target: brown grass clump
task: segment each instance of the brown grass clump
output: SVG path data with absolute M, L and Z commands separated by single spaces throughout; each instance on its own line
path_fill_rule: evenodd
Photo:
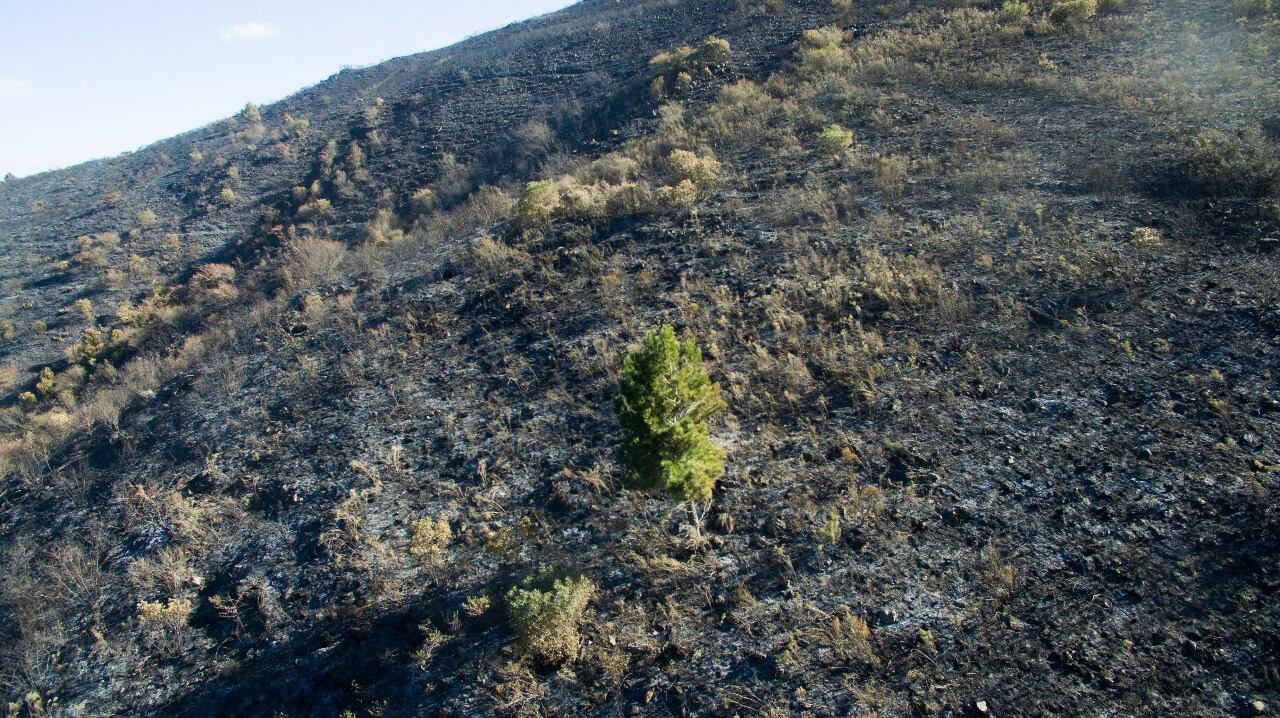
M 314 237 L 290 239 L 284 246 L 281 275 L 287 287 L 294 291 L 305 290 L 333 280 L 348 254 L 346 246 L 336 241 Z
M 938 295 L 941 288 L 941 269 L 913 255 L 906 255 L 890 258 L 874 248 L 863 251 L 861 269 L 873 296 L 891 307 L 905 307 L 926 304 Z

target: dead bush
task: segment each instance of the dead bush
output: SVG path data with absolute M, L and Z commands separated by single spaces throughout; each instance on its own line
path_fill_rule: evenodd
M 335 279 L 348 253 L 344 245 L 336 241 L 314 237 L 292 239 L 286 242 L 283 250 L 281 276 L 286 286 L 292 291 L 299 291 L 315 287 Z

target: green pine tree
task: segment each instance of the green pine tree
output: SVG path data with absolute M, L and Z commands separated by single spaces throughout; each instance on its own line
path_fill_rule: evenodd
M 725 407 L 718 384 L 711 383 L 702 362 L 701 352 L 691 338 L 679 343 L 671 326 L 664 325 L 646 335 L 640 347 L 630 352 L 624 361 L 619 393 L 615 398 L 615 408 L 623 434 L 619 457 L 629 471 L 623 482 L 625 488 L 637 490 L 667 490 L 689 505 L 696 521 L 701 521 L 696 507 L 710 502 L 715 483 L 724 472 L 722 451 L 709 440 L 707 420 Z

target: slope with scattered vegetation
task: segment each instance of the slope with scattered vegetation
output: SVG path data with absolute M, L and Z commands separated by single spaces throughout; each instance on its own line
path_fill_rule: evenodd
M 175 263 L 170 278 L 103 319 L 90 303 L 65 362 L 16 385 L 5 423 L 3 679 L 16 715 L 474 715 L 893 715 L 1250 714 L 1278 706 L 1277 524 L 1280 177 L 1280 20 L 1266 1 L 887 2 L 583 3 L 562 16 L 475 42 L 558 61 L 505 66 L 511 91 L 428 108 L 403 60 L 343 124 L 293 100 L 290 118 L 311 117 L 292 175 L 267 173 L 241 234 L 214 255 Z M 35 236 L 20 207 L 32 190 L 4 186 L 2 217 Z M 511 105 L 549 86 L 584 99 L 580 106 Z M 608 78 L 584 79 L 588 53 L 610 37 Z M 679 32 L 650 28 L 670 12 L 688 15 Z M 91 236 L 79 251 L 112 254 L 111 241 Z M 141 238 L 165 220 L 137 214 Z

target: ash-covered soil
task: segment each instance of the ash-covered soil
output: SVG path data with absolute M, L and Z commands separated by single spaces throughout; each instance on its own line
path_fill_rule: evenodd
M 93 322 L 132 331 L 119 347 L 57 365 L 57 389 L 5 410 L 8 475 L 1 502 L 3 684 L 15 715 L 171 715 L 1246 716 L 1280 711 L 1277 488 L 1280 366 L 1280 147 L 1277 16 L 1259 3 L 1113 2 L 1077 24 L 1032 1 L 1023 15 L 998 3 L 764 3 L 590 2 L 441 51 L 348 73 L 261 111 L 264 124 L 307 115 L 311 124 L 278 162 L 214 126 L 127 157 L 0 185 L 0 221 L 15 253 L 48 254 L 154 207 L 162 222 L 107 254 L 109 261 L 164 230 L 199 237 L 198 251 L 172 250 L 155 273 L 172 288 L 147 324 L 112 315 Z M 612 400 L 625 350 L 663 321 L 697 340 L 730 408 L 711 428 L 728 466 L 700 531 L 671 498 L 622 490 Z M 507 619 L 506 591 L 541 565 L 560 566 L 595 583 L 574 657 L 550 666 L 520 648 Z M 514 202 L 527 180 L 613 176 L 624 175 L 658 195 L 643 211 L 562 212 L 544 227 L 521 222 Z M 55 279 L 9 262 L 14 325 L 85 295 L 108 307 L 144 285 L 91 288 L 98 265 L 80 262 Z M 649 57 L 715 35 L 730 42 L 729 60 L 690 71 L 690 87 L 654 97 Z M 73 311 L 40 338 L 18 332 L 5 351 L 22 370 L 9 393 L 25 391 L 87 322 Z M 192 197 L 221 186 L 185 163 L 144 170 L 200 140 L 240 167 L 235 202 L 205 212 Z M 720 174 L 688 207 L 665 202 L 673 148 L 718 158 Z M 428 558 L 413 545 L 415 523 L 443 520 L 450 535 Z M 852 132 L 849 149 L 830 153 L 817 138 L 832 123 Z M 220 285 L 196 267 L 216 261 L 236 270 Z M 100 193 L 128 178 L 122 199 L 104 208 Z

